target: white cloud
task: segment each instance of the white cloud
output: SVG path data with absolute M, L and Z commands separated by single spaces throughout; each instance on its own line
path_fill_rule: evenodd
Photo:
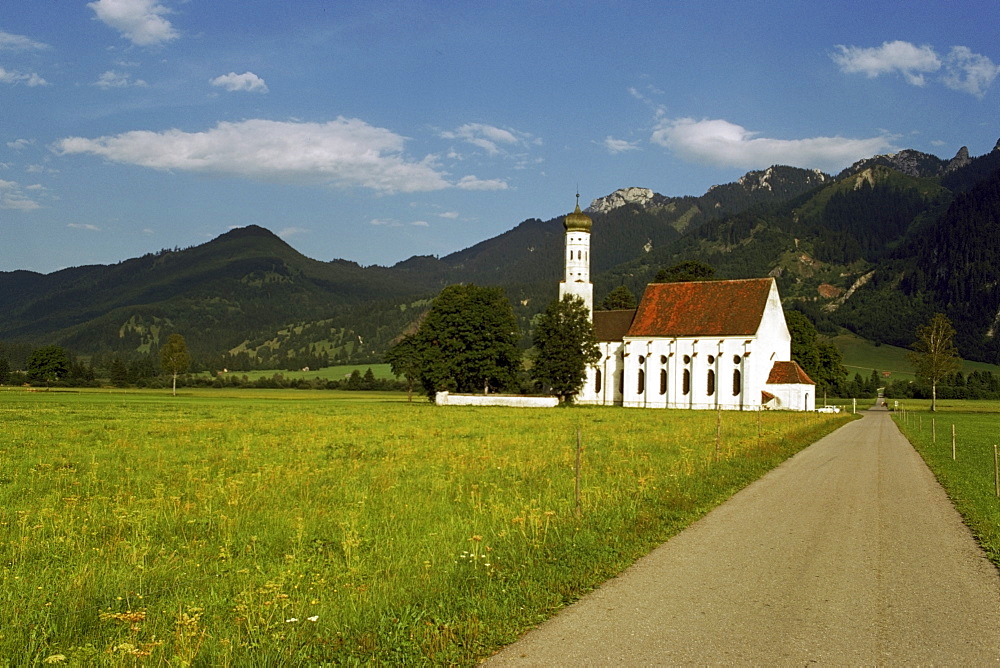
M 277 236 L 284 239 L 302 234 L 310 232 L 307 228 L 296 227 L 287 227 L 278 232 Z
M 411 223 L 412 226 L 423 227 L 428 227 L 431 225 L 426 221 L 420 220 L 416 220 Z
M 969 93 L 981 98 L 992 84 L 1000 72 L 1000 67 L 992 62 L 988 57 L 973 53 L 966 46 L 954 46 L 945 60 L 945 73 L 942 78 L 942 82 L 950 88 Z
M 942 59 L 930 45 L 916 46 L 911 43 L 897 40 L 872 48 L 836 45 L 838 52 L 830 55 L 844 73 L 864 73 L 870 78 L 898 71 L 908 83 L 919 86 L 927 84 L 927 75 L 943 71 L 936 79 L 951 89 L 972 94 L 981 98 L 1000 73 L 1000 67 L 986 56 L 974 53 L 966 46 L 953 46 L 947 56 Z
M 916 85 L 925 85 L 924 74 L 935 72 L 941 68 L 941 61 L 931 46 L 926 45 L 918 47 L 908 42 L 898 41 L 886 42 L 881 46 L 870 48 L 840 45 L 835 46 L 839 52 L 831 56 L 844 73 L 864 73 L 870 78 L 895 71 L 899 71 L 909 83 Z
M 723 167 L 758 169 L 776 164 L 836 171 L 850 165 L 856 160 L 890 150 L 892 146 L 887 136 L 859 139 L 836 137 L 818 137 L 788 140 L 758 137 L 756 133 L 724 120 L 696 120 L 689 118 L 665 119 L 658 124 L 650 140 L 669 149 L 681 159 Z
M 457 139 L 482 149 L 492 156 L 508 153 L 507 148 L 525 147 L 530 143 L 538 143 L 530 134 L 479 123 L 470 123 L 461 126 L 455 130 L 441 132 L 440 137 L 447 139 Z
M 137 131 L 95 138 L 68 137 L 53 143 L 53 149 L 60 154 L 94 154 L 113 162 L 159 169 L 241 177 L 260 181 L 305 184 L 331 184 L 344 187 L 366 187 L 383 194 L 440 190 L 453 187 L 468 190 L 503 190 L 508 184 L 500 179 L 485 180 L 469 175 L 451 183 L 439 168 L 433 155 L 416 162 L 402 154 L 406 138 L 387 129 L 372 126 L 362 120 L 339 117 L 333 121 L 317 123 L 255 119 L 239 122 L 222 122 L 204 132 L 186 132 L 176 129 L 159 132 Z
M 220 122 L 214 128 L 201 132 L 186 132 L 176 129 L 161 132 L 137 131 L 97 138 L 69 137 L 55 143 L 54 148 L 62 154 L 94 154 L 115 162 L 157 169 L 228 175 L 263 181 L 314 184 L 328 183 L 347 187 L 362 186 L 383 193 L 430 191 L 452 187 L 431 157 L 415 162 L 403 156 L 405 138 L 387 129 L 371 126 L 360 119 L 339 118 L 325 123 L 285 122 L 255 119 L 241 122 Z M 473 177 L 464 177 L 456 186 L 466 188 L 479 181 Z
M 15 84 L 24 84 L 30 87 L 49 85 L 47 81 L 36 73 L 24 73 L 12 70 L 7 70 L 0 66 L 0 83 Z
M 163 15 L 171 13 L 169 9 L 153 0 L 96 0 L 86 5 L 93 10 L 99 20 L 119 32 L 137 46 L 156 46 L 179 38 L 179 33 Z
M 141 79 L 132 80 L 129 74 L 110 70 L 103 73 L 94 84 L 96 86 L 106 90 L 112 88 L 122 88 L 131 86 L 138 87 L 148 87 L 147 83 Z
M 237 74 L 233 72 L 215 78 L 210 81 L 211 85 L 224 88 L 228 91 L 241 91 L 267 93 L 268 89 L 264 80 L 257 75 L 249 71 L 242 74 Z
M 17 151 L 20 151 L 34 144 L 35 142 L 32 138 L 31 140 L 27 139 L 21 138 L 14 141 L 8 142 L 6 144 L 7 147 Z
M 8 33 L 0 30 L 0 50 L 16 51 L 33 50 L 41 50 L 48 49 L 50 45 L 35 41 L 25 36 Z
M 447 219 L 455 219 L 459 218 L 460 214 L 454 211 L 441 212 L 443 213 L 438 214 L 439 217 Z
M 618 139 L 609 136 L 601 143 L 610 154 L 615 154 L 639 149 L 637 143 Z
M 25 187 L 14 181 L 7 181 L 0 179 L 0 209 L 28 211 L 40 208 L 42 206 L 36 200 L 26 194 L 25 190 L 32 190 L 39 191 L 43 188 L 30 186 Z
M 508 189 L 508 184 L 504 181 L 500 179 L 489 179 L 483 180 L 471 175 L 461 177 L 455 185 L 459 188 L 465 190 L 481 190 L 485 191 L 504 190 Z
M 67 227 L 76 229 L 80 229 L 90 231 L 100 231 L 100 228 L 91 224 L 69 223 Z

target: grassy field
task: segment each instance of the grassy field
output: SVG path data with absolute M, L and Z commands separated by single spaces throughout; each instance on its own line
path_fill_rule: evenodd
M 437 408 L 424 401 L 407 404 L 401 394 L 209 390 L 179 395 L 119 390 L 98 392 L 0 392 L 0 661 L 6 665 L 66 664 L 297 665 L 305 663 L 472 664 L 609 577 L 801 448 L 845 422 L 849 416 L 778 413 L 722 413 L 719 446 L 715 413 L 587 408 L 528 410 L 492 408 Z M 583 440 L 579 518 L 574 489 L 577 428 Z
M 359 365 L 340 365 L 307 371 L 267 370 L 262 371 L 230 372 L 230 375 L 241 377 L 245 375 L 251 380 L 263 377 L 270 377 L 279 373 L 289 379 L 305 379 L 310 380 L 318 378 L 325 380 L 345 380 L 356 370 L 363 375 L 370 367 L 375 379 L 395 379 L 389 364 L 361 364 Z M 206 373 L 200 375 L 213 375 Z
M 886 380 L 898 380 L 913 381 L 915 377 L 912 366 L 907 357 L 908 349 L 887 345 L 876 346 L 871 342 L 851 334 L 845 334 L 829 339 L 841 352 L 850 379 L 858 372 L 866 380 L 873 369 L 891 374 Z M 961 370 L 965 375 L 975 370 L 990 371 L 996 375 L 1000 375 L 1000 366 L 979 362 L 963 361 Z
M 922 456 L 948 494 L 993 563 L 1000 567 L 1000 499 L 996 496 L 994 474 L 994 444 L 1000 444 L 1000 401 L 939 401 L 937 414 L 929 413 L 929 401 L 908 401 L 903 403 L 904 411 L 897 411 L 895 415 L 902 431 Z M 955 460 L 952 459 L 952 424 L 955 428 Z

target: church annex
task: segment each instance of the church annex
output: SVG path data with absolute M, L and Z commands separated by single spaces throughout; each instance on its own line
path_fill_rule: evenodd
M 738 410 L 782 409 L 807 411 L 815 409 L 815 384 L 791 357 L 789 334 L 774 278 L 648 284 L 635 310 L 594 312 L 589 253 L 592 219 L 577 208 L 563 220 L 566 232 L 565 278 L 560 284 L 560 298 L 567 293 L 581 298 L 591 312 L 602 355 L 600 362 L 588 369 L 584 389 L 575 397 L 579 404 L 618 405 L 629 407 Z

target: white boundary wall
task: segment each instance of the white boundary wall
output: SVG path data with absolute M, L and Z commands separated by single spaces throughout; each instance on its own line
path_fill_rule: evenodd
M 514 395 L 480 395 L 454 394 L 445 391 L 435 393 L 435 404 L 439 406 L 500 406 L 530 408 L 549 408 L 558 406 L 559 402 L 558 397 L 534 397 Z

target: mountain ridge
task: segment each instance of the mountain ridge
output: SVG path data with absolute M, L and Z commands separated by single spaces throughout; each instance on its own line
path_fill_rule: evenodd
M 1000 356 L 981 313 L 965 318 L 956 305 L 971 303 L 969 290 L 960 297 L 946 277 L 965 273 L 949 264 L 945 278 L 924 278 L 919 262 L 929 263 L 928 234 L 948 240 L 947 224 L 969 236 L 968 223 L 956 213 L 945 215 L 958 201 L 993 230 L 991 180 L 1000 168 L 1000 141 L 991 153 L 971 158 L 964 147 L 950 160 L 911 150 L 861 160 L 834 177 L 815 170 L 778 166 L 748 172 L 735 182 L 713 186 L 700 196 L 668 197 L 640 187 L 623 188 L 593 201 L 587 209 L 594 220 L 592 273 L 597 297 L 622 284 L 638 293 L 658 268 L 690 258 L 716 265 L 719 278 L 775 275 L 787 306 L 803 310 L 821 326 L 864 332 L 876 340 L 906 345 L 904 330 L 856 307 L 860 304 L 895 315 L 907 327 L 933 307 L 951 313 L 962 328 L 962 347 L 982 357 Z M 372 359 L 417 318 L 440 288 L 452 283 L 469 282 L 505 286 L 526 331 L 533 315 L 555 296 L 560 278 L 563 236 L 561 217 L 545 220 L 528 218 L 503 233 L 443 257 L 413 256 L 388 267 L 308 258 L 265 227 L 253 225 L 233 229 L 202 245 L 151 253 L 114 264 L 73 267 L 43 275 L 28 271 L 0 272 L 0 340 L 58 343 L 84 353 L 104 351 L 127 355 L 154 351 L 166 330 L 183 331 L 195 353 L 206 358 L 239 352 L 270 354 L 293 338 L 308 350 L 319 349 L 345 360 Z M 990 313 L 991 331 L 1000 331 L 1000 307 L 987 292 L 975 293 Z M 949 262 L 967 261 L 968 249 L 954 243 Z M 996 246 L 989 234 L 978 234 L 981 250 Z M 989 273 L 978 269 L 971 281 Z M 892 284 L 905 291 L 893 296 Z

